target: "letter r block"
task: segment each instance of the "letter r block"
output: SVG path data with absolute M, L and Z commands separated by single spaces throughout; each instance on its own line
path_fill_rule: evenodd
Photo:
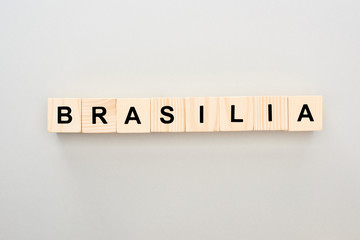
M 323 103 L 322 96 L 288 96 L 289 114 L 289 131 L 317 131 L 322 130 L 323 120 Z
M 151 98 L 151 132 L 185 132 L 185 113 L 184 98 Z
M 93 99 L 82 99 L 82 133 L 116 133 L 116 99 L 99 99 L 95 98 Z
M 81 98 L 48 98 L 48 132 L 65 133 L 77 133 L 81 132 Z

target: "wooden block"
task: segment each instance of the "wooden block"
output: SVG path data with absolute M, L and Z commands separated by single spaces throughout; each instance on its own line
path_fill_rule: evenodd
M 288 96 L 289 114 L 289 131 L 317 131 L 322 130 L 323 120 L 323 103 L 322 96 Z
M 186 132 L 219 132 L 219 98 L 213 97 L 197 97 L 195 98 L 186 98 L 185 100 Z
M 77 133 L 81 132 L 81 98 L 48 98 L 48 132 L 67 133 Z
M 82 99 L 82 133 L 116 133 L 116 99 L 98 99 Z
M 288 130 L 288 117 L 287 96 L 258 96 L 254 98 L 254 130 Z
M 150 133 L 150 98 L 118 98 L 116 103 L 117 113 L 117 133 Z
M 185 117 L 184 98 L 151 98 L 151 132 L 185 132 Z
M 220 131 L 249 131 L 253 130 L 254 121 L 253 97 L 220 97 Z

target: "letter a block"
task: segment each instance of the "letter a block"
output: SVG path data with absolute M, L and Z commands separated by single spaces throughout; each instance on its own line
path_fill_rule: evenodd
M 219 132 L 219 98 L 215 97 L 198 97 L 196 98 L 185 98 L 186 120 L 186 132 Z
M 108 99 L 82 99 L 82 133 L 116 133 L 116 99 Z
M 252 131 L 254 122 L 253 121 L 254 114 L 253 107 L 253 97 L 220 97 L 220 131 Z
M 323 120 L 323 105 L 322 96 L 291 96 L 288 98 L 289 110 L 289 131 L 317 131 L 322 130 Z
M 150 98 L 117 98 L 117 133 L 150 133 Z
M 81 98 L 48 98 L 48 132 L 67 133 L 77 133 L 81 132 Z
M 151 132 L 185 132 L 185 115 L 184 98 L 151 98 Z
M 254 103 L 254 130 L 281 130 L 285 131 L 288 130 L 288 115 L 287 96 L 256 96 Z

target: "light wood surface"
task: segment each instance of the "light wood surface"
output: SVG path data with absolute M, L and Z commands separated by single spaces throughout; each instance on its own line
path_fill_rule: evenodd
M 254 121 L 254 110 L 253 97 L 249 96 L 250 97 L 220 97 L 220 131 L 249 131 L 253 130 Z M 234 105 L 234 118 L 244 120 L 241 122 L 232 122 L 231 119 L 232 109 L 231 105 Z
M 288 96 L 289 112 L 289 131 L 317 131 L 322 130 L 323 124 L 323 101 L 322 96 Z M 309 109 L 312 119 L 309 117 L 303 117 L 299 119 L 301 112 L 308 116 L 309 116 Z M 303 110 L 304 107 L 304 112 Z
M 82 133 L 116 133 L 116 99 L 102 98 L 95 98 L 93 99 L 82 99 Z M 93 113 L 93 107 L 104 107 L 106 110 L 106 114 L 103 116 L 107 123 L 108 124 L 104 124 L 99 118 L 96 118 L 96 123 L 94 124 L 92 123 Z
M 87 99 L 73 98 L 48 98 L 48 132 L 59 132 L 108 133 L 138 133 L 161 132 L 207 132 L 230 131 L 274 131 L 278 130 L 287 131 L 318 131 L 323 129 L 323 96 L 266 96 L 246 97 L 241 96 L 237 97 L 203 97 L 183 98 L 173 97 L 147 98 L 91 98 Z M 93 110 L 94 106 L 99 108 L 94 114 Z M 105 115 L 101 114 L 106 110 Z M 69 116 L 68 111 L 71 111 Z
M 287 96 L 255 96 L 254 99 L 254 130 L 281 130 L 285 131 L 288 130 L 288 117 Z M 268 107 L 270 103 L 272 107 L 272 121 L 269 121 L 269 109 Z
M 151 132 L 185 132 L 185 113 L 184 98 L 151 98 Z M 169 124 L 165 124 L 161 122 L 161 118 L 166 119 L 164 120 L 169 120 L 169 117 L 161 114 L 161 108 L 165 106 L 169 106 L 173 108 L 173 111 L 166 110 L 166 112 L 171 113 L 174 117 L 174 121 Z
M 81 132 L 81 98 L 48 98 L 48 132 L 65 133 L 77 133 Z M 71 111 L 70 115 L 72 119 L 70 123 L 58 123 L 58 106 L 63 106 L 70 107 Z M 63 120 L 68 120 L 68 117 L 63 117 Z
M 219 98 L 215 97 L 197 97 L 195 98 L 186 98 L 185 100 L 186 132 L 219 132 Z M 202 117 L 200 117 L 201 113 L 200 106 L 202 106 Z
M 117 115 L 117 133 L 150 133 L 150 98 L 118 98 L 116 103 Z M 126 119 L 129 114 L 130 110 L 130 116 L 134 119 L 129 121 L 125 124 Z M 136 114 L 130 109 L 134 109 L 140 122 L 139 124 L 137 120 L 134 120 Z

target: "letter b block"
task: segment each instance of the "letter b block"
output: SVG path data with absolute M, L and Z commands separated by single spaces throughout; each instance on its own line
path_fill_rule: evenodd
M 82 133 L 116 133 L 116 99 L 82 99 Z
M 77 133 L 81 132 L 81 98 L 48 98 L 48 132 L 67 133 Z
M 288 96 L 289 112 L 289 131 L 318 131 L 322 129 L 323 119 L 323 107 L 322 96 Z

